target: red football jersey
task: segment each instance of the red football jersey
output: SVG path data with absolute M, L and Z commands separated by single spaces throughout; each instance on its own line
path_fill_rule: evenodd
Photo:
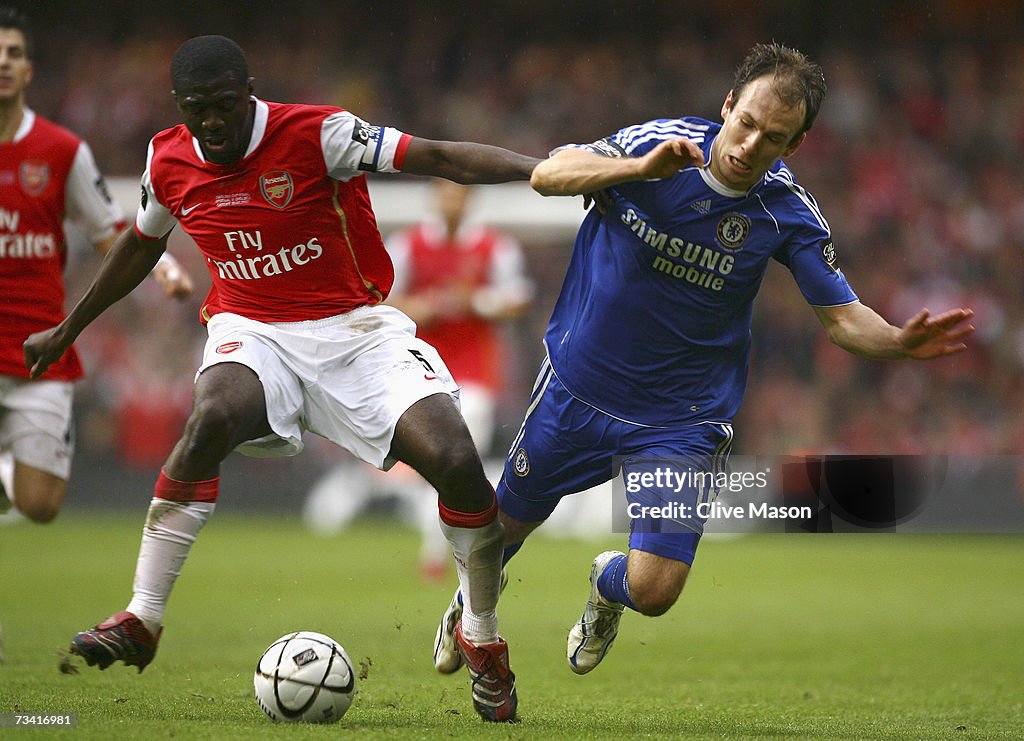
M 387 246 L 398 271 L 393 295 L 414 294 L 433 289 L 471 294 L 485 288 L 498 303 L 517 304 L 529 297 L 532 288 L 525 274 L 522 254 L 518 243 L 507 235 L 479 224 L 464 224 L 451 239 L 440 222 L 428 221 L 391 235 Z M 436 348 L 458 383 L 475 382 L 495 392 L 502 388 L 503 340 L 497 323 L 468 310 L 464 314 L 451 315 L 417 327 L 417 336 Z
M 238 161 L 224 166 L 206 161 L 199 145 L 183 124 L 159 133 L 151 142 L 136 229 L 143 237 L 158 238 L 179 222 L 205 256 L 213 284 L 202 311 L 203 322 L 222 311 L 265 322 L 288 322 L 320 319 L 384 300 L 392 285 L 394 272 L 377 227 L 363 173 L 399 171 L 410 137 L 394 129 L 369 125 L 347 111 L 335 107 L 271 103 L 254 99 L 255 126 L 246 154 Z
M 122 214 L 112 202 L 88 146 L 70 132 L 26 109 L 19 129 L 12 141 L 0 142 L 0 375 L 29 378 L 21 345 L 30 334 L 54 326 L 64 319 L 65 288 L 62 276 L 67 256 L 63 222 L 66 217 L 77 223 L 94 243 L 107 239 L 125 226 Z M 70 381 L 82 376 L 82 368 L 73 347 L 49 368 L 42 378 Z

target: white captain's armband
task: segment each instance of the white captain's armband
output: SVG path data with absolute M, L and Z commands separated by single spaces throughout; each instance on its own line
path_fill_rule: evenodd
M 409 137 L 395 128 L 370 124 L 348 111 L 340 110 L 326 117 L 321 126 L 321 144 L 328 175 L 343 182 L 366 172 L 389 173 L 398 172 L 394 161 L 404 149 L 404 143 Z
M 365 122 L 357 116 L 353 116 L 354 122 L 352 137 L 353 141 L 358 143 L 364 147 L 365 151 L 358 165 L 358 169 L 375 173 L 378 169 L 383 139 L 383 131 L 382 127 Z

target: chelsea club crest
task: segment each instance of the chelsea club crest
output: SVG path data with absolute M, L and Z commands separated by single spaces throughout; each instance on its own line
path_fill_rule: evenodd
M 516 475 L 520 477 L 524 477 L 527 476 L 530 470 L 530 466 L 528 456 L 524 448 L 520 447 L 516 452 L 513 461 L 513 469 Z
M 717 225 L 717 241 L 725 248 L 729 250 L 739 250 L 750 234 L 751 224 L 749 218 L 739 213 L 733 212 L 724 216 Z

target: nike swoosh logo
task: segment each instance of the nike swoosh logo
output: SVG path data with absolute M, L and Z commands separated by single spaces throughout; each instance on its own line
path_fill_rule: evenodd
M 197 203 L 189 207 L 182 209 L 182 216 L 186 216 L 201 205 Z

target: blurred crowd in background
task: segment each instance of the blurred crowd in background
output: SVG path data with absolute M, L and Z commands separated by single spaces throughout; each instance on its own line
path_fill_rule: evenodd
M 181 40 L 199 33 L 225 33 L 246 49 L 257 93 L 266 99 L 341 105 L 368 120 L 431 138 L 478 140 L 541 156 L 566 141 L 591 141 L 648 118 L 700 115 L 716 121 L 736 65 L 753 42 L 774 40 L 796 46 L 823 65 L 830 92 L 808 140 L 788 164 L 820 204 L 832 229 L 840 265 L 863 301 L 899 325 L 921 305 L 935 312 L 964 305 L 977 313 L 968 353 L 930 364 L 868 362 L 833 348 L 784 268 L 772 266 L 756 306 L 750 390 L 736 427 L 736 454 L 822 453 L 1003 455 L 1024 453 L 1024 36 L 1024 5 L 986 0 L 922 2 L 627 2 L 413 2 L 291 2 L 165 3 L 28 3 L 36 27 L 37 69 L 28 104 L 87 138 L 107 175 L 139 176 L 151 134 L 177 122 L 168 76 L 169 58 Z M 179 308 L 158 299 L 156 286 L 145 285 L 88 331 L 81 341 L 90 376 L 79 389 L 79 454 L 117 456 L 121 464 L 154 474 L 177 436 L 189 408 L 192 378 L 204 337 L 195 312 L 205 289 L 205 269 L 196 255 L 178 254 L 201 280 L 195 303 Z M 511 372 L 501 410 L 497 455 L 516 432 L 542 350 L 540 341 L 572 244 L 561 236 L 523 243 L 537 297 L 529 314 L 509 330 Z M 80 296 L 95 266 L 88 259 L 71 263 L 69 297 Z

